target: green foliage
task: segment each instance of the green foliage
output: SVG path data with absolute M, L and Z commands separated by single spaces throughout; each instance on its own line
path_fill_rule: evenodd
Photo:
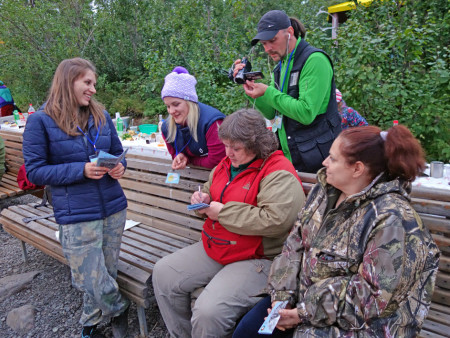
M 338 35 L 338 48 L 334 48 L 331 53 L 335 59 L 336 83 L 348 104 L 358 110 L 371 123 L 386 129 L 396 120 L 409 127 L 415 136 L 419 138 L 426 151 L 429 161 L 438 159 L 448 161 L 450 157 L 450 135 L 449 131 L 450 119 L 449 82 L 450 78 L 449 65 L 450 19 L 447 0 L 423 1 L 374 1 L 370 7 L 360 7 L 351 13 L 350 19 L 340 27 Z
M 198 79 L 197 90 L 200 101 L 216 107 L 227 114 L 248 104 L 241 87 L 232 83 L 225 74 L 235 59 L 249 55 L 254 70 L 263 70 L 267 84 L 274 65 L 259 44 L 251 50 L 250 42 L 256 31 L 257 22 L 264 13 L 272 9 L 283 9 L 291 16 L 301 19 L 307 29 L 307 40 L 313 45 L 326 51 L 335 60 L 336 82 L 348 104 L 358 110 L 372 123 L 386 129 L 395 118 L 407 125 L 422 142 L 430 159 L 450 160 L 449 123 L 449 25 L 448 0 L 412 1 L 374 1 L 370 7 L 358 6 L 357 10 L 349 12 L 350 19 L 339 28 L 337 45 L 331 38 L 331 24 L 327 20 L 327 14 L 317 14 L 342 0 L 275 1 L 257 0 L 97 0 L 61 0 L 35 1 L 34 8 L 22 0 L 0 0 L 0 18 L 2 25 L 0 36 L 1 79 L 10 87 L 16 103 L 24 110 L 30 101 L 37 106 L 44 102 L 55 69 L 62 59 L 78 56 L 90 59 L 98 69 L 97 98 L 112 114 L 117 111 L 124 115 L 141 116 L 154 120 L 157 115 L 167 113 L 159 94 L 166 75 L 176 66 L 184 66 Z

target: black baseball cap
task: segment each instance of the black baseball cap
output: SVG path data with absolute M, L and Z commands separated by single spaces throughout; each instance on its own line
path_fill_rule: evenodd
M 273 39 L 280 30 L 285 29 L 291 26 L 291 23 L 289 18 L 285 12 L 280 10 L 272 10 L 263 15 L 259 22 L 257 27 L 258 31 L 257 35 L 252 39 L 251 44 L 253 46 L 260 40 L 269 40 Z

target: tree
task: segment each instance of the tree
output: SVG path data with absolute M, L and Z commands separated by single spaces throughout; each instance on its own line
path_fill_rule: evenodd
M 370 7 L 359 6 L 352 12 L 349 20 L 338 30 L 338 47 L 331 52 L 335 60 L 336 82 L 349 104 L 365 116 L 369 122 L 385 129 L 391 126 L 394 119 L 410 128 L 415 136 L 419 138 L 426 150 L 429 161 L 437 159 L 448 161 L 450 157 L 450 108 L 449 93 L 450 75 L 448 62 L 450 35 L 450 19 L 447 0 L 432 0 L 427 2 L 417 1 L 374 1 Z

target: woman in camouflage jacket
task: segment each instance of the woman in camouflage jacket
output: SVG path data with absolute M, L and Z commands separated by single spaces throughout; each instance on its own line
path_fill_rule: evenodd
M 273 336 L 320 337 L 412 337 L 417 335 L 428 312 L 438 267 L 439 252 L 430 234 L 409 202 L 410 183 L 424 167 L 423 152 L 419 144 L 406 127 L 396 126 L 385 132 L 374 126 L 353 128 L 342 132 L 333 144 L 329 156 L 323 163 L 325 167 L 317 173 L 318 182 L 309 194 L 307 202 L 285 244 L 282 252 L 273 262 L 269 278 L 269 291 L 271 298 L 262 301 L 242 320 L 233 337 L 251 337 L 262 323 L 267 307 L 274 306 L 276 301 L 289 300 L 287 308 L 279 311 L 281 316 Z

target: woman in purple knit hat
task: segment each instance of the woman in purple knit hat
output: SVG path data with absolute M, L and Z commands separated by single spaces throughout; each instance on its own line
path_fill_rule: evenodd
M 170 73 L 165 78 L 165 82 L 161 92 L 161 97 L 166 105 L 169 117 L 163 121 L 162 130 L 162 134 L 173 160 L 171 169 L 178 170 L 184 169 L 190 163 L 194 165 L 210 168 L 215 167 L 225 155 L 225 148 L 218 136 L 218 128 L 225 117 L 219 110 L 198 101 L 195 86 L 197 82 L 194 76 L 190 75 L 185 68 L 178 66 Z

